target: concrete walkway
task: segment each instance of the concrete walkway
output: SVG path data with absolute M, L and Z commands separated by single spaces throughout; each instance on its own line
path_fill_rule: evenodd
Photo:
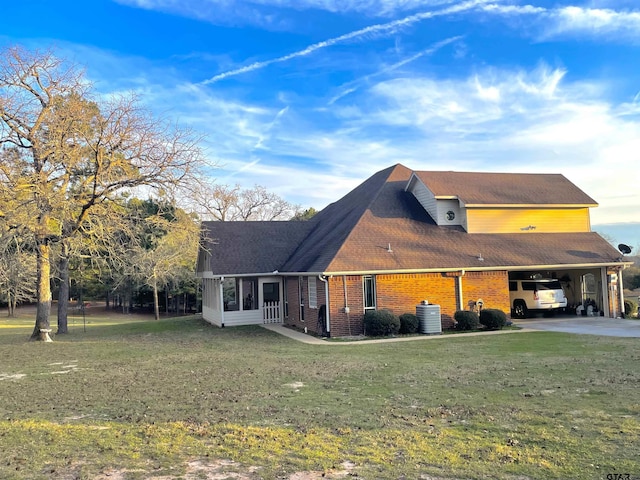
M 640 337 L 640 319 L 625 319 L 602 317 L 587 317 L 565 316 L 548 319 L 544 318 L 535 318 L 515 321 L 515 325 L 520 326 L 521 330 L 505 330 L 485 332 L 477 332 L 462 334 L 464 337 L 473 336 L 505 334 L 538 331 L 547 331 L 621 337 Z M 284 326 L 280 324 L 267 324 L 262 326 L 266 329 L 287 337 L 307 344 L 331 346 L 352 345 L 361 345 L 365 344 L 432 340 L 446 338 L 458 338 L 458 335 L 421 335 L 405 337 L 348 341 L 331 341 L 313 336 Z
M 519 330 L 504 330 L 484 332 L 478 332 L 456 335 L 420 335 L 408 337 L 387 338 L 381 339 L 358 340 L 352 341 L 346 340 L 342 341 L 331 341 L 323 339 L 286 327 L 281 324 L 264 324 L 263 328 L 301 342 L 309 344 L 331 346 L 354 345 L 360 345 L 376 343 L 383 343 L 430 340 L 449 338 L 455 338 L 472 336 L 493 335 L 519 333 L 529 331 L 533 331 L 526 328 Z
M 600 317 L 565 316 L 553 318 L 535 318 L 519 320 L 514 324 L 530 330 L 536 330 L 596 335 L 622 337 L 640 337 L 640 320 L 636 319 L 627 319 Z

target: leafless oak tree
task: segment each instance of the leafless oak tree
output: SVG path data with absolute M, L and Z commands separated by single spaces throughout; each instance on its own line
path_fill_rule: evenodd
M 269 192 L 262 186 L 257 185 L 249 189 L 243 189 L 240 185 L 230 186 L 211 183 L 201 180 L 197 189 L 192 193 L 194 208 L 203 220 L 234 221 L 258 221 L 289 220 L 299 212 L 299 207 L 288 202 L 276 194 Z

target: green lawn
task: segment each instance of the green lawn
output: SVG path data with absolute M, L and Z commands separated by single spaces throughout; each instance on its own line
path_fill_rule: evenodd
M 287 479 L 299 471 L 297 478 L 344 478 L 344 473 L 366 479 L 606 479 L 608 474 L 630 474 L 629 478 L 640 478 L 640 351 L 637 340 L 541 332 L 467 337 L 458 335 L 423 341 L 378 344 L 313 346 L 299 343 L 257 327 L 215 329 L 196 317 L 151 321 L 105 318 L 92 315 L 84 333 L 81 319 L 70 322 L 70 334 L 48 344 L 26 341 L 32 327 L 32 319 L 0 320 L 0 478 L 116 478 L 192 478 Z

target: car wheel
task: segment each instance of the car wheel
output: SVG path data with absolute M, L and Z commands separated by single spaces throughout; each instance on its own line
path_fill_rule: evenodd
M 527 309 L 526 304 L 522 301 L 515 301 L 514 304 L 513 309 L 513 313 L 514 317 L 523 319 L 527 317 Z

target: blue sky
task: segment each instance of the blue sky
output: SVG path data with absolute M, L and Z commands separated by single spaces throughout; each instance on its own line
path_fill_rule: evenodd
M 379 169 L 398 163 L 417 170 L 436 170 L 562 173 L 601 204 L 591 212 L 593 225 L 635 222 L 620 241 L 640 246 L 640 6 L 636 0 L 111 0 L 72 1 L 25 0 L 3 3 L 0 21 L 0 45 L 19 43 L 29 48 L 55 48 L 58 54 L 83 65 L 96 90 L 104 95 L 134 91 L 154 112 L 203 133 L 206 155 L 219 166 L 211 173 L 216 182 L 249 186 L 259 184 L 294 203 L 319 209 L 336 200 Z

